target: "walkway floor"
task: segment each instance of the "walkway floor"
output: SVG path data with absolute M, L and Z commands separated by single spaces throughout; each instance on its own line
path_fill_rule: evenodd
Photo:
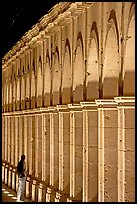
M 2 202 L 17 202 L 17 196 L 16 198 L 17 194 L 16 191 L 15 191 L 11 189 L 6 185 L 2 183 Z M 25 199 L 24 203 L 25 202 L 33 202 L 31 200 Z

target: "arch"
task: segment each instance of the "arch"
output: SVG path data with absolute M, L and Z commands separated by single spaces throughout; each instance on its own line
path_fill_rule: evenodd
M 115 16 L 114 11 L 112 11 L 109 18 L 107 29 L 107 33 L 105 41 L 105 45 L 104 60 L 104 66 L 102 79 L 103 85 L 103 98 L 112 98 L 116 96 L 118 96 L 119 92 L 119 54 L 118 33 L 116 19 L 114 18 Z
M 12 82 L 10 82 L 9 85 L 9 104 L 13 103 L 12 102 Z
M 37 77 L 37 97 L 40 96 L 42 96 L 43 85 L 42 72 L 42 63 L 41 58 L 40 56 L 38 64 Z
M 29 98 L 30 96 L 30 77 L 29 72 L 26 77 L 26 98 Z
M 98 66 L 99 56 L 99 38 L 97 29 L 96 22 L 93 22 L 90 35 L 89 47 L 88 49 L 87 66 L 87 71 L 86 75 L 87 79 L 86 81 L 87 97 L 87 101 L 93 100 L 99 98 L 99 70 Z
M 135 15 L 134 13 L 135 11 L 134 4 L 130 12 L 129 17 L 128 28 L 127 28 L 125 50 L 124 62 L 123 77 L 123 95 L 126 96 L 134 96 L 135 94 Z
M 21 101 L 25 100 L 25 80 L 24 76 L 22 76 L 21 83 Z
M 35 97 L 35 79 L 34 70 L 32 70 L 31 77 L 31 97 Z
M 3 98 L 4 106 L 6 103 L 6 95 L 5 97 L 6 93 L 6 85 L 4 85 L 3 90 Z
M 46 106 L 50 105 L 50 99 L 51 85 L 51 76 L 50 63 L 50 59 L 49 54 L 47 51 L 46 58 L 46 63 L 44 71 L 44 106 Z
M 35 66 L 35 62 L 33 58 L 32 69 L 34 72 L 34 77 L 36 72 Z
M 17 101 L 20 101 L 20 78 L 18 78 L 17 81 Z
M 62 74 L 62 104 L 67 104 L 71 102 L 71 95 L 72 79 L 72 75 L 71 60 L 70 45 L 69 40 L 67 39 L 65 44 L 64 53 L 63 65 Z
M 22 70 L 23 76 L 25 73 L 25 68 L 24 65 Z
M 59 104 L 60 102 L 60 90 L 61 78 L 61 74 L 59 64 L 59 52 L 58 47 L 56 47 L 56 51 L 54 55 L 54 60 L 53 75 L 53 79 L 52 83 L 53 83 L 52 87 L 53 101 L 52 100 L 53 104 L 54 105 Z
M 112 9 L 110 13 L 108 21 L 107 30 L 107 32 L 108 30 L 107 35 L 109 31 L 112 27 L 113 28 L 116 36 L 117 46 L 118 44 L 118 51 L 119 49 L 119 34 L 117 20 L 115 11 Z
M 76 46 L 74 57 L 74 61 L 73 78 L 73 102 L 77 103 L 78 102 L 83 101 L 84 89 L 83 85 L 84 85 L 85 68 L 84 59 L 83 42 L 82 36 L 80 32 L 78 35 Z
M 27 70 L 29 73 L 30 68 L 28 64 L 27 66 Z

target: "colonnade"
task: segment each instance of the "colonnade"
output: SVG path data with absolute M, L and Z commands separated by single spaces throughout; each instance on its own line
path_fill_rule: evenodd
M 60 2 L 22 37 L 10 51 L 3 57 L 2 72 L 2 178 L 3 182 L 13 189 L 17 190 L 17 186 L 18 178 L 16 172 L 17 163 L 20 158 L 21 154 L 25 154 L 27 158 L 27 175 L 25 194 L 34 201 L 58 202 L 59 201 L 70 202 L 81 201 L 91 202 L 96 201 L 100 202 L 135 201 L 135 168 L 134 164 L 135 154 L 135 148 L 134 144 L 135 138 L 135 120 L 134 116 L 135 112 L 135 21 L 135 6 L 134 2 Z
M 97 100 L 94 102 L 82 102 L 78 104 L 59 105 L 54 107 L 43 108 L 30 111 L 20 111 L 12 113 L 5 113 L 3 116 L 3 124 L 2 151 L 3 165 L 2 178 L 4 182 L 16 189 L 17 176 L 15 178 L 15 169 L 21 154 L 27 155 L 27 161 L 28 175 L 26 183 L 26 195 L 33 200 L 44 201 L 112 201 L 130 201 L 134 200 L 135 190 L 134 192 L 135 166 L 135 147 L 134 142 L 135 138 L 134 127 L 135 129 L 134 118 L 134 97 L 117 97 L 112 100 L 108 99 Z M 9 131 L 12 127 L 12 131 Z

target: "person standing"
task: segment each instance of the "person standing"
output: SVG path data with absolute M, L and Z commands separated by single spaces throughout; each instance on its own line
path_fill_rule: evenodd
M 25 183 L 26 181 L 26 166 L 25 159 L 25 155 L 21 155 L 21 159 L 18 163 L 17 167 L 18 181 L 17 197 L 17 202 L 22 202 L 20 201 L 24 200 Z

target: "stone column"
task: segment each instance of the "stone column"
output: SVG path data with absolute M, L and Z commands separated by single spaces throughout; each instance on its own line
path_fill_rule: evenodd
M 8 151 L 7 145 L 8 147 L 8 134 L 7 136 L 8 132 L 7 134 L 8 130 L 8 125 L 7 120 L 7 116 L 3 116 L 5 117 L 5 146 L 4 144 L 5 152 L 5 158 L 4 158 L 6 162 L 8 158 L 7 159 L 8 154 L 6 153 L 8 153 L 7 149 Z
M 105 99 L 101 99 L 103 100 L 96 100 L 96 102 L 98 106 L 98 165 L 99 163 L 98 170 L 98 201 L 101 202 L 117 202 L 118 200 L 118 187 L 117 189 L 118 184 L 117 177 L 118 159 L 117 154 L 118 156 L 118 147 L 117 143 L 118 139 L 118 115 L 116 106 L 116 102 L 113 100 Z
M 119 123 L 118 132 L 118 202 L 134 202 L 135 200 L 135 98 L 133 97 L 114 97 L 115 100 L 118 104 L 117 109 L 118 107 L 118 125 Z
M 15 150 L 14 146 L 15 142 L 15 122 L 16 120 L 14 116 L 11 116 L 11 130 L 10 128 L 11 134 L 11 165 L 15 165 L 15 161 L 14 156 L 15 156 L 14 153 L 15 155 Z
M 5 184 L 8 184 L 8 169 L 9 167 L 7 163 L 5 166 Z
M 2 181 L 4 184 L 5 178 L 5 163 L 3 161 L 2 166 Z
M 42 142 L 43 130 L 43 126 L 42 113 L 38 114 L 38 136 L 37 134 L 38 141 L 37 139 L 38 145 L 37 143 L 38 147 L 37 145 L 38 151 L 38 160 L 36 160 L 38 164 L 38 177 L 41 182 L 42 178 L 42 149 L 43 151 L 42 146 L 42 144 L 43 140 Z
M 22 149 L 23 154 L 27 155 L 27 137 L 29 128 L 28 123 L 28 116 L 26 115 L 24 115 L 24 130 L 23 141 L 24 139 L 23 144 L 24 142 L 23 147 L 23 151 Z M 22 112 L 25 114 L 25 111 Z
M 11 187 L 12 187 L 12 167 L 10 165 L 8 175 L 8 186 Z
M 54 149 L 54 145 L 53 141 L 54 143 L 53 136 L 54 132 L 53 134 L 54 130 L 53 132 L 53 113 L 50 112 L 50 185 L 54 185 L 54 174 L 53 173 L 54 169 L 53 171 L 54 161 L 54 154 L 53 156 Z
M 48 186 L 49 186 L 50 182 L 50 117 L 49 113 L 44 113 L 43 116 L 43 125 L 44 129 L 43 138 L 43 144 L 42 142 L 43 148 L 42 155 L 43 157 L 42 162 L 43 160 L 42 165 L 42 180 L 45 181 L 45 185 Z
M 70 188 L 70 115 L 69 110 L 67 105 L 58 105 L 57 108 L 59 112 L 58 115 L 59 113 L 59 191 L 61 192 L 57 192 L 57 199 L 57 201 L 60 197 L 62 202 L 63 201 L 65 202 L 67 198 L 65 197 L 69 196 Z M 59 195 L 60 193 L 60 196 L 58 196 Z
M 82 179 L 83 173 L 83 133 L 83 120 L 81 107 L 78 103 L 78 105 L 75 105 L 69 104 L 70 112 L 70 197 L 71 197 L 76 201 L 81 201 L 82 199 L 82 193 L 83 183 Z
M 19 158 L 18 156 L 19 160 L 20 160 L 22 153 L 22 130 L 23 126 L 22 128 L 22 122 L 23 118 L 22 115 L 19 115 L 19 136 L 18 141 L 19 139 L 18 143 L 19 147 Z
M 60 202 L 61 194 L 61 193 L 56 192 L 55 202 Z
M 26 181 L 26 196 L 27 198 L 31 198 L 31 194 L 30 196 L 31 190 L 31 184 L 30 186 L 31 180 L 29 176 L 27 176 Z
M 36 201 L 36 180 L 33 180 L 32 183 L 32 199 L 31 197 L 32 201 Z
M 19 117 L 17 116 L 15 116 L 15 144 L 14 142 L 15 150 L 14 155 L 15 161 L 14 165 L 17 166 L 18 162 L 18 147 L 19 149 L 18 144 L 19 137 L 18 139 L 19 135 Z
M 27 164 L 28 172 L 31 176 L 32 174 L 32 139 L 33 141 L 32 134 L 32 115 L 31 114 L 27 116 L 27 125 L 28 129 L 27 138 Z
M 16 186 L 15 184 L 16 191 L 17 193 L 18 187 L 18 176 L 19 175 L 15 174 L 16 178 Z
M 12 173 L 12 189 L 16 189 L 16 170 L 17 169 L 13 168 Z
M 38 147 L 38 116 L 39 115 L 35 114 L 35 177 L 38 178 L 38 156 L 39 152 Z
M 5 146 L 4 148 L 5 142 L 5 118 L 3 114 L 2 117 L 2 160 L 4 160 L 5 154 Z
M 59 150 L 58 147 L 59 149 L 58 132 L 59 129 L 58 124 L 58 113 L 56 111 L 56 107 L 50 107 L 48 108 L 50 112 L 50 185 L 54 186 L 54 188 L 58 188 L 59 182 L 59 157 L 58 159 L 59 155 L 59 151 L 58 153 Z
M 11 154 L 11 138 L 10 133 L 11 135 L 10 123 L 10 119 L 11 121 L 10 116 L 7 116 L 7 121 L 8 123 L 7 126 L 8 124 L 7 129 L 8 134 L 7 132 L 8 139 L 7 137 L 8 141 L 8 152 L 7 150 L 8 158 L 8 163 L 10 163 L 10 160 L 11 156 L 10 158 Z
M 44 184 L 40 183 L 38 189 L 38 202 L 42 202 L 43 200 L 43 185 Z
M 51 198 L 51 188 L 47 188 L 46 197 L 46 202 L 50 202 Z
M 98 194 L 98 127 L 98 115 L 97 106 L 95 102 L 81 102 L 81 104 L 83 108 L 83 197 L 82 201 L 85 202 L 97 202 Z

